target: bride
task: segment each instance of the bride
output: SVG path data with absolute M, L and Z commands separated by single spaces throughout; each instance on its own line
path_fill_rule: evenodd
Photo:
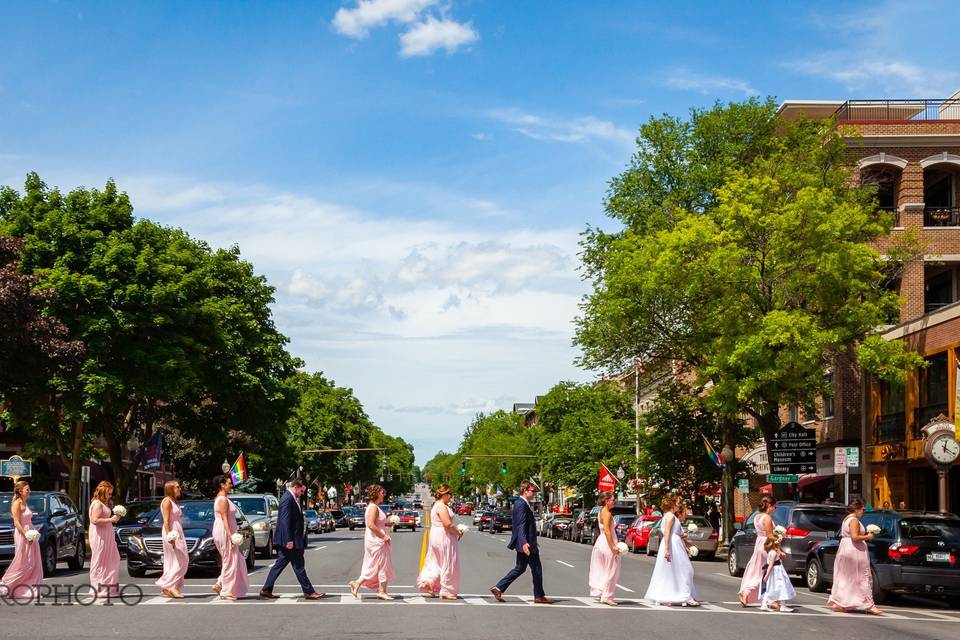
M 659 524 L 663 537 L 659 547 L 655 566 L 645 598 L 660 604 L 680 604 L 684 606 L 699 606 L 693 580 L 694 572 L 681 523 L 685 510 L 676 495 L 670 494 L 663 499 L 661 506 L 663 516 Z

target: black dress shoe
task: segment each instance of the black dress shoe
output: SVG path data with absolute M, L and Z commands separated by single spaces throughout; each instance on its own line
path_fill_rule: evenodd
M 325 597 L 327 595 L 324 593 L 312 592 L 305 595 L 304 598 L 306 600 L 317 600 Z
M 534 603 L 539 604 L 553 604 L 555 601 L 545 596 L 544 596 L 534 598 Z
M 501 602 L 505 602 L 502 596 L 502 592 L 495 586 L 490 589 L 490 592 L 493 594 L 497 601 Z
M 277 599 L 281 597 L 278 595 L 274 595 L 271 591 L 267 591 L 261 590 L 258 596 L 262 599 Z

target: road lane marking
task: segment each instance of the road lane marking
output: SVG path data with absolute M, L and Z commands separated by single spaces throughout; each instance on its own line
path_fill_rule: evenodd
M 327 548 L 326 544 L 325 546 L 323 546 L 312 548 L 312 551 L 318 551 Z
M 616 586 L 617 587 L 625 591 L 631 593 L 636 592 L 632 589 L 626 587 L 617 583 Z
M 594 598 L 580 597 L 576 597 L 575 600 L 583 603 L 587 606 L 591 608 L 605 608 L 608 606 L 601 603 Z
M 572 568 L 574 568 L 574 564 L 570 564 L 561 560 L 557 560 L 557 562 L 565 566 Z
M 428 512 L 424 514 L 424 519 L 426 523 L 423 533 L 419 565 L 418 574 L 422 571 L 425 562 L 425 558 L 428 546 L 428 542 L 430 523 L 430 513 Z

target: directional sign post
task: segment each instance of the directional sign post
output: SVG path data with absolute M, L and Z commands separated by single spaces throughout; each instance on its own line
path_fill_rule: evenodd
M 772 474 L 795 474 L 816 473 L 816 430 L 805 428 L 797 422 L 791 422 L 784 426 L 774 435 L 770 444 L 772 458 L 770 462 L 770 470 Z

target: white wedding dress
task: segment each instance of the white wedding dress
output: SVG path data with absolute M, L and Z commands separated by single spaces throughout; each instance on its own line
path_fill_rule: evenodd
M 659 548 L 655 565 L 645 599 L 664 604 L 682 604 L 698 598 L 693 581 L 694 575 L 693 565 L 689 557 L 686 545 L 682 538 L 682 527 L 678 520 L 673 516 L 670 540 L 671 560 L 667 561 L 665 554 L 668 545 L 662 543 Z M 667 516 L 658 523 L 663 533 Z M 662 540 L 666 540 L 665 534 Z

